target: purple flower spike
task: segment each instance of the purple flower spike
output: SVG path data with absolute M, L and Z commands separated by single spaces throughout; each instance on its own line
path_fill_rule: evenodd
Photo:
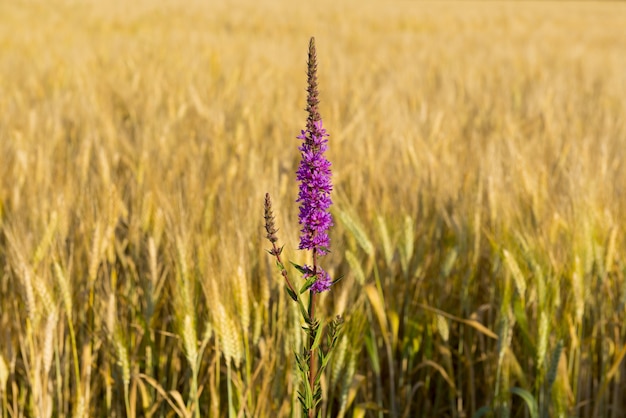
M 332 189 L 330 163 L 324 156 L 328 135 L 322 125 L 322 120 L 314 122 L 312 130 L 303 131 L 298 138 L 304 141 L 303 145 L 299 148 L 301 152 L 301 162 L 297 172 L 297 178 L 300 182 L 298 201 L 300 203 L 299 222 L 302 226 L 299 249 L 316 250 L 319 255 L 325 254 L 330 242 L 327 232 L 332 224 L 332 217 L 328 210 L 332 202 L 330 195 Z
M 325 156 L 329 136 L 325 129 L 318 109 L 317 70 L 317 62 L 314 38 L 309 45 L 307 77 L 308 84 L 307 91 L 307 109 L 308 114 L 306 127 L 297 138 L 303 141 L 299 149 L 301 153 L 301 160 L 297 173 L 297 178 L 300 183 L 297 201 L 300 205 L 299 210 L 299 222 L 301 229 L 299 249 L 314 251 L 314 262 L 317 255 L 325 255 L 330 245 L 328 230 L 333 224 L 333 220 L 329 210 L 332 201 L 330 195 L 332 188 L 330 163 Z M 318 293 L 328 289 L 331 284 L 330 276 L 315 266 L 318 272 L 318 279 L 312 288 L 314 292 Z

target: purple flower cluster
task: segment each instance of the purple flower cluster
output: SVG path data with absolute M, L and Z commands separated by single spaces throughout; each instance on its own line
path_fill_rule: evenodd
M 300 183 L 297 202 L 300 202 L 299 222 L 302 227 L 301 232 L 299 249 L 315 250 L 319 256 L 326 254 L 330 241 L 328 235 L 328 230 L 333 223 L 329 208 L 332 202 L 330 195 L 332 189 L 330 163 L 323 155 L 327 148 L 328 134 L 324 130 L 321 119 L 312 123 L 310 127 L 303 131 L 299 137 L 304 143 L 298 148 L 301 152 L 301 162 L 297 172 L 297 178 Z
M 316 268 L 317 274 L 317 278 L 315 283 L 310 288 L 312 292 L 316 293 L 320 293 L 329 289 L 332 285 L 332 281 L 329 274 L 320 267 L 319 266 Z M 306 265 L 302 267 L 305 269 L 305 273 L 303 275 L 304 281 L 316 274 L 311 267 Z

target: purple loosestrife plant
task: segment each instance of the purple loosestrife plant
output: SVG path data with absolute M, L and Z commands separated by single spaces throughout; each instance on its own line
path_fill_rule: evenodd
M 329 290 L 334 282 L 328 273 L 318 265 L 319 257 L 329 253 L 330 242 L 328 231 L 333 222 L 329 209 L 332 203 L 330 196 L 332 189 L 330 162 L 325 157 L 329 135 L 324 128 L 318 109 L 317 70 L 317 62 L 314 37 L 309 44 L 307 77 L 308 81 L 307 108 L 308 115 L 306 127 L 298 138 L 303 142 L 300 146 L 301 161 L 295 176 L 300 183 L 297 201 L 299 205 L 299 222 L 301 230 L 299 250 L 311 251 L 312 265 L 300 265 L 292 263 L 305 282 L 299 289 L 295 287 L 281 258 L 283 247 L 279 247 L 270 196 L 266 193 L 264 209 L 266 236 L 272 245 L 269 253 L 275 257 L 277 265 L 286 283 L 286 291 L 299 306 L 306 325 L 305 329 L 309 337 L 307 345 L 302 353 L 296 353 L 296 359 L 301 375 L 303 388 L 298 394 L 305 415 L 311 418 L 316 416 L 317 408 L 322 399 L 320 379 L 329 361 L 330 355 L 339 338 L 342 320 L 339 316 L 331 322 L 328 330 L 326 347 L 322 347 L 321 340 L 323 329 L 315 315 L 316 294 Z M 302 295 L 309 292 L 308 307 L 305 307 Z

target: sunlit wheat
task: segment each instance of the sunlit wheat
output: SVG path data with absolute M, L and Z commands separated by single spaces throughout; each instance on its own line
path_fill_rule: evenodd
M 320 267 L 337 283 L 314 299 L 319 327 L 330 327 L 338 313 L 343 316 L 342 335 L 319 383 L 321 417 L 546 417 L 619 418 L 626 415 L 626 263 L 626 199 L 626 117 L 626 11 L 620 2 L 413 2 L 248 0 L 179 2 L 172 0 L 107 1 L 35 0 L 0 2 L 0 417 L 299 417 L 297 354 L 302 355 L 310 343 L 300 305 L 293 303 L 267 244 L 261 204 L 270 193 L 283 264 L 297 288 Z M 316 261 L 308 249 L 316 234 L 309 228 L 302 243 L 301 184 L 308 172 L 301 170 L 300 132 L 321 134 L 323 128 L 331 135 L 324 156 L 332 165 L 332 228 L 328 228 L 328 253 Z M 319 126 L 307 122 L 307 43 L 314 35 L 318 49 Z M 324 334 L 318 345 L 324 351 L 331 343 Z M 287 260 L 308 268 L 300 275 Z

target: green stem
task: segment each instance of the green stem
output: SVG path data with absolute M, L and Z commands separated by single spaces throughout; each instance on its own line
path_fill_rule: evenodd
M 309 340 L 309 385 L 312 393 L 315 397 L 316 390 L 315 385 L 317 364 L 316 363 L 316 354 L 313 345 L 315 340 L 316 334 L 320 330 L 312 329 Z M 315 318 L 315 292 L 310 291 L 309 307 L 308 311 L 311 324 L 314 324 Z M 314 247 L 313 252 L 313 273 L 317 275 L 317 251 Z M 308 418 L 315 418 L 316 408 L 314 403 L 308 411 Z
M 72 353 L 74 365 L 74 370 L 77 388 L 76 393 L 77 395 L 82 393 L 81 381 L 80 376 L 79 361 L 77 351 L 77 347 L 74 329 L 71 315 L 68 315 L 68 324 L 70 335 Z
M 199 358 L 195 360 L 195 364 L 191 364 L 192 370 L 192 379 L 191 394 L 192 400 L 194 404 L 194 418 L 200 418 L 200 409 L 198 391 L 198 366 Z
M 232 400 L 231 383 L 231 359 L 228 359 L 226 363 L 227 363 L 227 388 L 228 410 L 229 418 L 233 418 L 235 415 L 235 413 Z
M 246 357 L 245 361 L 246 371 L 245 369 L 246 375 L 246 384 L 248 388 L 247 394 L 248 398 L 247 400 L 248 404 L 248 408 L 252 411 L 254 410 L 254 392 L 250 388 L 252 379 L 251 362 L 251 355 L 249 345 L 249 340 L 248 333 L 245 331 L 243 341 L 244 339 L 244 346 Z

